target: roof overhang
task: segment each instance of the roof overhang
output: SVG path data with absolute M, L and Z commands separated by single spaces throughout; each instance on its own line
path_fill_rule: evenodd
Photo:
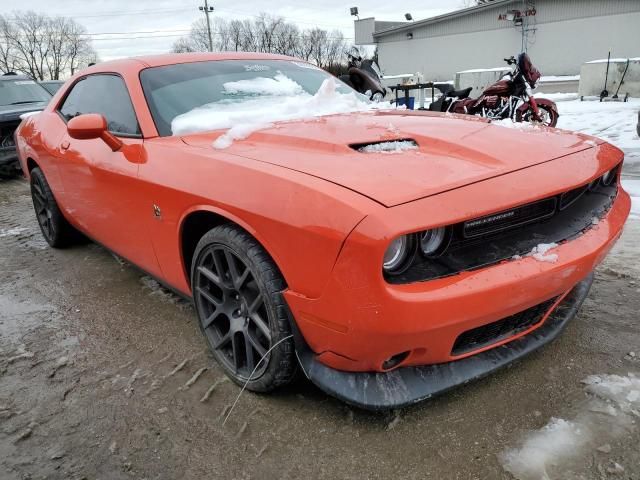
M 522 3 L 518 0 L 496 0 L 489 3 L 475 6 L 458 10 L 445 14 L 418 21 L 412 22 L 382 30 L 380 30 L 373 32 L 374 39 L 387 35 L 399 32 L 410 30 L 424 26 L 473 14 L 480 10 L 491 8 L 502 5 L 506 5 L 512 3 Z

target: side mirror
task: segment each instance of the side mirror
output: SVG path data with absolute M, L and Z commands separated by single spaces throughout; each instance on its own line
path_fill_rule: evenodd
M 67 130 L 70 137 L 79 140 L 87 140 L 101 138 L 113 151 L 117 151 L 124 145 L 120 140 L 108 131 L 107 122 L 103 115 L 91 113 L 92 114 L 83 114 L 75 117 L 70 120 L 67 125 Z

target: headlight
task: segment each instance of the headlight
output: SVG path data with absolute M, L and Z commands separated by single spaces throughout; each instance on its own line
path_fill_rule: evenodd
M 608 186 L 610 186 L 615 180 L 617 171 L 617 167 L 614 167 L 614 168 L 605 173 L 602 177 L 601 176 L 603 185 Z
M 414 247 L 413 236 L 405 235 L 397 238 L 391 242 L 384 255 L 383 264 L 383 268 L 386 273 L 395 274 L 402 273 L 410 263 L 411 258 L 414 253 Z
M 432 256 L 441 253 L 443 246 L 446 247 L 445 243 L 446 237 L 446 230 L 443 226 L 435 229 L 427 230 L 420 234 L 420 246 L 422 253 L 426 256 Z

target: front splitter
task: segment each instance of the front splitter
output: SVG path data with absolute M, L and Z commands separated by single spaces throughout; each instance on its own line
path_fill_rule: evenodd
M 308 379 L 325 392 L 349 404 L 363 409 L 376 411 L 400 408 L 425 400 L 459 386 L 483 377 L 524 357 L 555 339 L 571 319 L 576 316 L 593 283 L 593 272 L 573 288 L 547 318 L 543 325 L 527 335 L 503 345 L 460 360 L 442 364 L 401 368 L 388 372 L 346 372 L 333 369 L 319 362 L 314 354 L 304 342 L 296 341 L 296 352 L 301 366 Z

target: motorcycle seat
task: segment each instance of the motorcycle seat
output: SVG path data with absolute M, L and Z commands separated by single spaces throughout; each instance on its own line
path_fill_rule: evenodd
M 471 92 L 473 88 L 474 87 L 469 87 L 461 90 L 451 90 L 446 93 L 447 98 L 448 97 L 457 97 L 461 99 L 467 98 Z

